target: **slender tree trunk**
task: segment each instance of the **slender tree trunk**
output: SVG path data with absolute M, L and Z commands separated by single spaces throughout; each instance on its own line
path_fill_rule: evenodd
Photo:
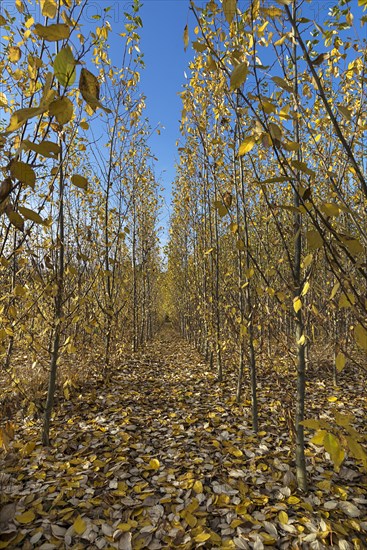
M 53 409 L 56 386 L 57 370 L 61 336 L 63 307 L 64 277 L 65 234 L 64 219 L 64 178 L 63 163 L 62 140 L 59 138 L 60 154 L 59 191 L 59 203 L 58 226 L 57 236 L 58 246 L 58 253 L 56 269 L 57 293 L 55 299 L 54 322 L 54 328 L 51 355 L 48 389 L 45 407 L 42 437 L 42 442 L 44 446 L 50 446 L 50 440 L 49 435 L 50 429 L 51 417 Z
M 12 274 L 11 289 L 13 294 L 16 283 L 17 261 L 17 255 L 15 254 L 16 246 L 16 231 L 14 230 L 13 248 L 12 269 Z M 9 341 L 5 360 L 4 369 L 9 371 L 11 360 L 14 344 L 14 334 L 10 334 Z M 9 303 L 9 308 L 13 304 L 14 298 L 13 296 Z
M 297 390 L 295 422 L 296 436 L 296 474 L 298 486 L 302 491 L 307 491 L 307 476 L 305 458 L 304 426 L 300 423 L 304 420 L 305 396 L 306 368 L 304 338 L 304 325 L 302 307 L 295 312 L 295 335 L 297 355 Z M 302 250 L 302 218 L 300 213 L 296 212 L 294 215 L 294 259 L 293 274 L 294 280 L 294 299 L 300 299 L 301 294 L 302 276 L 301 272 Z M 298 113 L 298 81 L 297 58 L 297 45 L 294 40 L 293 51 L 294 81 L 294 88 L 293 90 L 296 113 Z M 300 197 L 301 179 L 298 172 L 297 177 L 298 188 L 294 191 L 294 206 L 298 209 L 300 205 Z M 300 143 L 300 129 L 297 115 L 293 120 L 295 139 L 296 143 Z M 296 18 L 296 0 L 293 3 L 293 17 Z M 297 160 L 301 162 L 301 153 L 299 148 L 297 155 Z

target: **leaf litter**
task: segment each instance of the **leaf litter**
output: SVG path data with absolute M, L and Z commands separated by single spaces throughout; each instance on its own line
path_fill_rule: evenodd
M 219 385 L 200 355 L 170 329 L 166 329 L 141 352 L 119 360 L 107 385 L 96 380 L 86 385 L 84 391 L 69 387 L 54 416 L 52 428 L 52 448 L 44 448 L 39 444 L 40 419 L 29 417 L 15 427 L 15 438 L 1 454 L 0 548 L 39 549 L 158 549 L 163 548 L 264 549 L 339 548 L 343 550 L 367 548 L 367 476 L 359 464 L 347 458 L 337 473 L 323 448 L 311 443 L 307 445 L 307 464 L 311 490 L 306 494 L 298 493 L 294 471 L 292 428 L 288 414 L 293 376 L 279 378 L 273 368 L 263 369 L 259 376 L 260 431 L 256 436 L 251 429 L 250 404 L 245 395 L 240 406 L 234 402 L 235 372 Z M 359 385 L 351 381 L 338 390 L 333 388 L 339 407 L 346 412 L 353 412 L 362 430 L 365 417 L 365 401 Z M 324 382 L 313 380 L 308 417 L 327 418 L 336 403 L 328 401 Z M 307 442 L 314 433 L 306 431 Z

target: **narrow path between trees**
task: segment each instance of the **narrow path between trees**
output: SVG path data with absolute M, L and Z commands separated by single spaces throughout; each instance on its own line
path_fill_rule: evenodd
M 99 386 L 91 382 L 84 394 L 72 389 L 68 400 L 62 399 L 53 422 L 51 450 L 40 447 L 37 421 L 28 418 L 2 462 L 1 487 L 3 494 L 0 515 L 0 548 L 8 548 L 53 550 L 57 548 L 90 549 L 231 548 L 253 549 L 272 548 L 353 548 L 352 540 L 360 541 L 360 549 L 366 542 L 366 479 L 348 464 L 336 475 L 322 453 L 313 450 L 309 466 L 313 489 L 307 497 L 297 492 L 293 472 L 293 454 L 286 417 L 282 417 L 276 388 L 263 384 L 260 396 L 262 407 L 262 430 L 256 437 L 251 430 L 248 401 L 239 407 L 234 403 L 231 382 L 218 385 L 201 356 L 166 326 L 157 338 L 142 351 L 116 365 L 109 386 Z

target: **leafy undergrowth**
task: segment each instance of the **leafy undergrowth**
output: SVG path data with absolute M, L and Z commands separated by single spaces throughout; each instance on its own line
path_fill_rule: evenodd
M 39 444 L 40 420 L 29 417 L 15 427 L 15 437 L 0 457 L 1 475 L 0 548 L 50 550 L 55 548 L 90 549 L 230 548 L 249 549 L 275 548 L 284 549 L 320 548 L 367 549 L 367 477 L 358 463 L 346 457 L 338 473 L 322 448 L 308 443 L 307 455 L 310 489 L 306 496 L 298 492 L 295 486 L 291 416 L 294 376 L 283 373 L 280 380 L 275 368 L 264 368 L 259 380 L 260 432 L 256 437 L 251 430 L 249 401 L 237 406 L 233 401 L 235 376 L 219 385 L 198 354 L 167 327 L 144 351 L 131 357 L 117 365 L 107 385 L 91 381 L 80 395 L 71 385 L 59 405 L 52 424 L 52 448 L 46 449 Z M 353 413 L 356 430 L 363 430 L 366 407 L 362 381 L 347 380 L 330 395 L 325 381 L 313 379 L 309 383 L 309 418 L 329 417 L 334 409 Z M 307 441 L 315 434 L 306 432 Z

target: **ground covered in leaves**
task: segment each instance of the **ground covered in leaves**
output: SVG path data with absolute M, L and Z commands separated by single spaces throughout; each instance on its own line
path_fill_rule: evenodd
M 234 375 L 219 385 L 202 358 L 167 327 L 144 351 L 116 364 L 109 384 L 91 380 L 82 391 L 70 386 L 59 403 L 52 426 L 52 448 L 46 449 L 39 444 L 41 420 L 30 416 L 15 426 L 15 438 L 0 456 L 0 548 L 24 549 L 154 549 L 167 548 L 260 549 L 264 548 L 295 549 L 339 548 L 343 550 L 367 548 L 367 477 L 360 466 L 347 458 L 337 473 L 323 448 L 308 443 L 307 454 L 310 488 L 307 496 L 298 492 L 295 486 L 291 416 L 289 410 L 293 403 L 294 380 L 292 374 L 279 376 L 274 366 L 262 370 L 259 380 L 260 432 L 255 436 L 251 429 L 250 410 L 246 395 L 241 406 L 234 403 Z M 329 392 L 327 381 L 309 380 L 309 417 L 327 417 L 332 407 L 353 413 L 357 429 L 363 430 L 366 412 L 364 381 L 347 381 Z

